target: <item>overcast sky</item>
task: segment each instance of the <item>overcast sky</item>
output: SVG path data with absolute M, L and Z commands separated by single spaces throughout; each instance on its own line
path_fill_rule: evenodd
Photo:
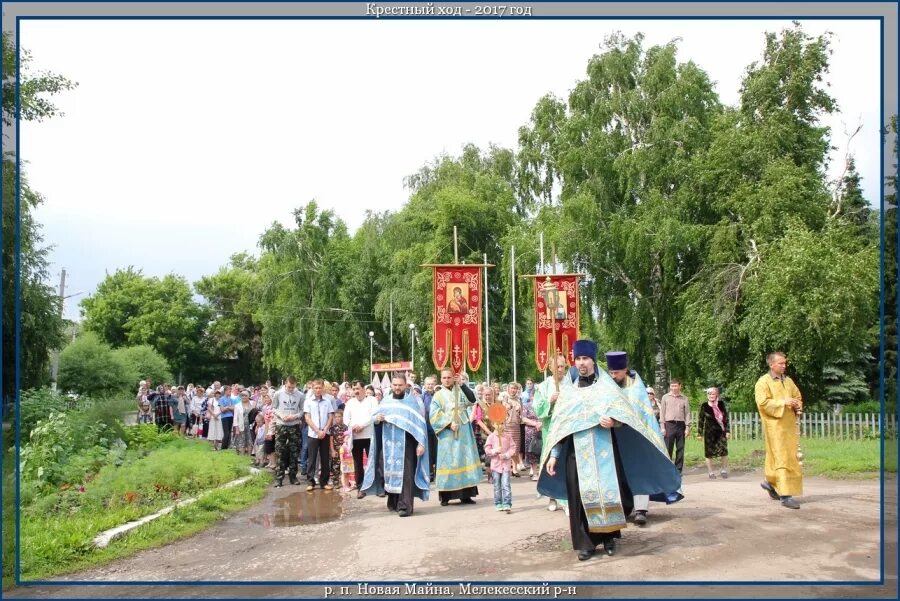
M 56 287 L 62 267 L 67 270 L 67 293 L 92 293 L 107 272 L 133 265 L 148 275 L 183 274 L 190 282 L 217 271 L 235 251 L 257 252 L 257 237 L 275 220 L 291 226 L 291 210 L 313 199 L 336 212 L 354 231 L 362 222 L 365 209 L 399 209 L 409 198 L 401 180 L 442 153 L 457 154 L 468 141 L 486 149 L 489 143 L 516 149 L 518 128 L 526 123 L 537 100 L 548 92 L 565 99 L 609 32 L 646 33 L 645 47 L 680 38 L 678 60 L 693 60 L 709 73 L 724 104 L 737 104 L 740 82 L 749 63 L 762 57 L 763 33 L 790 26 L 789 21 L 613 21 L 609 20 L 475 21 L 303 21 L 22 20 L 21 45 L 33 54 L 33 70 L 52 70 L 80 84 L 52 99 L 66 114 L 44 123 L 21 123 L 21 152 L 30 185 L 46 198 L 36 215 L 51 251 L 52 284 Z M 806 33 L 835 32 L 828 83 L 841 111 L 828 120 L 837 149 L 832 164 L 839 168 L 846 150 L 846 132 L 862 122 L 863 128 L 851 145 L 869 202 L 879 202 L 880 35 L 878 21 L 813 21 L 803 22 Z M 78 319 L 80 295 L 66 301 L 66 318 Z

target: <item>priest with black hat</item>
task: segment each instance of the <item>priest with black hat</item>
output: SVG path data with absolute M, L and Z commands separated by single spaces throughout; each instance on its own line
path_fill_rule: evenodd
M 606 555 L 613 555 L 627 516 L 633 508 L 634 495 L 647 495 L 651 498 L 672 502 L 681 496 L 674 492 L 681 487 L 681 476 L 667 455 L 653 415 L 637 407 L 610 376 L 596 365 L 597 344 L 589 340 L 577 340 L 573 348 L 575 366 L 562 381 L 541 463 L 543 467 L 538 483 L 538 491 L 551 498 L 567 497 L 570 508 L 569 521 L 572 543 L 579 560 L 587 560 L 595 554 L 597 545 L 602 544 Z
M 628 366 L 628 354 L 623 351 L 611 351 L 606 353 L 607 370 L 611 378 L 618 384 L 637 412 L 642 415 L 644 421 L 648 423 L 653 431 L 653 436 L 662 439 L 662 435 L 649 396 L 648 391 L 639 375 Z M 650 496 L 645 494 L 634 494 L 634 524 L 642 526 L 647 525 Z M 680 492 L 675 492 L 670 495 L 654 499 L 669 502 L 682 498 Z

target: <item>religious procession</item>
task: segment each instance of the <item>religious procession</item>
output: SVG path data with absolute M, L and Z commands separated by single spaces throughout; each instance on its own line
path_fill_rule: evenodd
M 579 337 L 578 274 L 534 275 L 536 367 L 548 374 L 539 382 L 470 382 L 466 372 L 480 369 L 483 353 L 481 287 L 485 265 L 433 265 L 434 306 L 432 358 L 437 375 L 428 375 L 420 385 L 409 361 L 370 365 L 371 382 L 354 380 L 340 384 L 317 378 L 300 385 L 292 374 L 276 389 L 271 383 L 246 389 L 236 384 L 228 392 L 216 381 L 208 389 L 192 385 L 171 395 L 150 395 L 145 381 L 137 398 L 143 415 L 151 405 L 158 428 L 178 426 L 184 434 L 211 441 L 217 451 L 234 445 L 238 453 L 254 453 L 257 466 L 273 471 L 273 487 L 300 486 L 311 494 L 332 492 L 386 498 L 386 509 L 403 518 L 414 516 L 415 503 L 437 500 L 441 507 L 476 504 L 479 483 L 490 483 L 497 512 L 513 512 L 511 478 L 530 478 L 537 498 L 546 498 L 548 511 L 562 511 L 568 522 L 572 546 L 579 561 L 616 554 L 616 542 L 629 521 L 640 528 L 649 524 L 650 501 L 672 505 L 685 497 L 682 482 L 685 438 L 691 431 L 691 411 L 678 379 L 671 379 L 669 391 L 659 398 L 630 365 L 626 350 L 601 351 L 595 341 Z M 801 392 L 786 374 L 786 354 L 775 350 L 766 357 L 769 369 L 755 384 L 755 399 L 765 431 L 765 476 L 760 488 L 786 508 L 799 510 L 802 491 L 802 460 L 797 419 L 803 409 Z M 710 478 L 728 479 L 729 420 L 717 386 L 711 386 L 699 411 L 698 425 Z M 176 407 L 171 400 L 186 395 Z M 712 461 L 722 463 L 717 475 Z

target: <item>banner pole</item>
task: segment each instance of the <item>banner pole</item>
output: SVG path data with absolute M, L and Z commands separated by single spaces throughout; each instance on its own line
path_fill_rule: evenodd
M 517 360 L 516 345 L 516 290 L 515 267 L 515 249 L 514 245 L 511 245 L 511 275 L 512 297 L 512 381 L 517 383 L 517 368 L 516 364 Z
M 487 273 L 487 267 L 483 267 L 484 277 L 483 293 L 485 312 L 485 338 L 484 343 L 486 363 L 486 381 L 490 384 L 490 366 L 489 343 L 489 323 L 488 298 Z M 485 252 L 484 257 L 484 262 L 487 266 L 487 255 Z

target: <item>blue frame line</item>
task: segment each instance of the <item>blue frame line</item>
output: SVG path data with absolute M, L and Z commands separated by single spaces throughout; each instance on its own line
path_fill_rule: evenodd
M 235 20 L 248 21 L 271 20 L 405 20 L 467 20 L 471 21 L 492 20 L 515 21 L 554 20 L 598 20 L 665 21 L 709 21 L 777 20 L 790 21 L 800 19 L 807 21 L 842 20 L 852 21 L 859 20 L 884 20 L 881 15 L 871 15 L 824 16 L 818 15 L 797 17 L 784 15 L 730 16 L 726 17 L 708 16 L 676 16 L 618 15 L 579 16 L 575 15 L 517 16 L 491 16 L 487 15 L 471 16 L 383 16 L 378 18 L 368 15 L 343 15 L 333 16 L 311 15 L 266 16 L 254 15 L 249 16 L 231 15 L 216 16 L 188 15 L 172 17 L 155 15 L 117 16 L 67 16 L 36 15 L 17 17 L 17 20 L 66 20 L 77 21 L 86 20 L 93 21 L 116 20 Z M 120 0 L 101 0 L 114 3 Z M 205 2 L 211 0 L 199 0 Z
M 374 20 L 373 16 L 361 14 L 348 16 L 291 15 L 287 16 L 188 15 L 170 16 L 147 15 L 141 16 L 16 16 L 16 146 L 15 251 L 16 255 L 15 298 L 15 442 L 16 446 L 15 487 L 16 516 L 15 527 L 15 583 L 19 586 L 241 586 L 295 586 L 356 585 L 357 581 L 126 581 L 40 580 L 22 581 L 20 549 L 21 527 L 20 504 L 21 489 L 19 464 L 20 460 L 21 418 L 19 408 L 21 326 L 20 253 L 20 143 L 19 126 L 21 106 L 20 81 L 20 25 L 23 20 L 93 20 L 332 20 Z M 751 15 L 720 16 L 590 15 L 546 15 L 527 17 L 503 16 L 503 20 L 537 20 L 658 21 L 728 21 L 761 20 L 783 21 L 856 20 L 878 20 L 880 24 L 881 52 L 880 60 L 881 70 L 880 93 L 881 115 L 884 116 L 884 69 L 885 17 L 881 15 Z M 885 451 L 884 428 L 881 430 L 881 484 L 880 579 L 876 581 L 659 581 L 555 581 L 551 583 L 580 586 L 717 586 L 734 584 L 753 587 L 766 586 L 883 586 L 885 582 L 885 520 L 884 509 L 885 493 L 884 470 Z M 880 276 L 881 282 L 880 319 L 881 323 L 880 342 L 881 358 L 879 364 L 882 424 L 886 423 L 884 374 L 885 370 L 885 229 L 884 188 L 882 184 L 881 245 Z M 482 15 L 476 17 L 458 16 L 383 16 L 379 19 L 402 20 L 481 20 L 502 18 Z M 530 585 L 537 581 L 471 581 L 478 585 Z M 795 2 L 823 4 L 846 4 L 845 0 L 794 0 Z M 410 581 L 371 581 L 380 585 L 403 585 Z M 460 581 L 428 581 L 435 585 L 458 585 Z M 884 183 L 884 143 L 881 149 L 881 176 Z M 150 4 L 180 4 L 175 0 L 157 0 Z M 335 0 L 340 4 L 365 4 L 358 0 Z M 891 0 L 873 0 L 873 4 L 896 5 Z M 42 0 L 21 0 L 20 4 L 44 4 Z M 218 4 L 244 4 L 245 0 L 226 0 Z M 100 3 L 119 4 L 122 0 L 94 0 Z M 276 3 L 306 4 L 289 0 L 271 0 Z M 694 3 L 713 3 L 721 0 L 693 0 Z M 461 0 L 460 4 L 477 4 L 477 1 Z M 570 0 L 579 3 L 597 3 L 590 0 Z M 900 355 L 896 363 L 900 382 Z M 75 4 L 77 0 L 61 0 L 65 3 Z M 674 5 L 677 0 L 659 0 Z M 900 302 L 896 314 L 900 322 Z M 215 0 L 196 0 L 212 4 Z M 896 269 L 900 279 L 900 261 Z M 900 246 L 900 229 L 896 237 Z M 643 4 L 642 0 L 635 0 L 634 4 Z M 674 596 L 670 601 L 682 601 Z M 752 5 L 757 2 L 737 3 Z
M 19 408 L 21 375 L 20 371 L 21 351 L 21 293 L 20 270 L 21 266 L 20 247 L 21 240 L 20 229 L 21 210 L 20 163 L 20 116 L 21 112 L 20 55 L 20 21 L 16 19 L 16 122 L 15 127 L 16 137 L 15 210 L 16 214 L 15 239 L 16 264 L 15 271 L 15 352 L 14 400 L 16 409 L 15 414 L 15 444 L 16 448 L 15 479 L 15 499 L 16 509 L 15 532 L 15 583 L 21 582 L 21 557 L 19 552 L 21 539 L 21 512 L 19 511 L 21 494 L 20 456 L 21 440 L 21 412 Z
M 886 423 L 885 390 L 885 354 L 886 350 L 885 337 L 885 220 L 886 216 L 884 196 L 884 148 L 885 138 L 883 135 L 880 151 L 880 213 L 880 259 L 879 263 L 880 279 L 880 288 L 879 317 L 880 326 L 879 341 L 879 392 L 881 412 L 880 460 L 881 464 L 880 499 L 880 553 L 879 566 L 882 582 L 885 578 L 884 547 L 885 532 L 884 509 L 884 478 L 885 456 L 885 442 L 884 431 Z M 879 116 L 883 119 L 884 113 L 884 23 L 882 20 L 880 32 L 880 42 L 882 50 L 880 61 L 880 86 L 882 91 Z

